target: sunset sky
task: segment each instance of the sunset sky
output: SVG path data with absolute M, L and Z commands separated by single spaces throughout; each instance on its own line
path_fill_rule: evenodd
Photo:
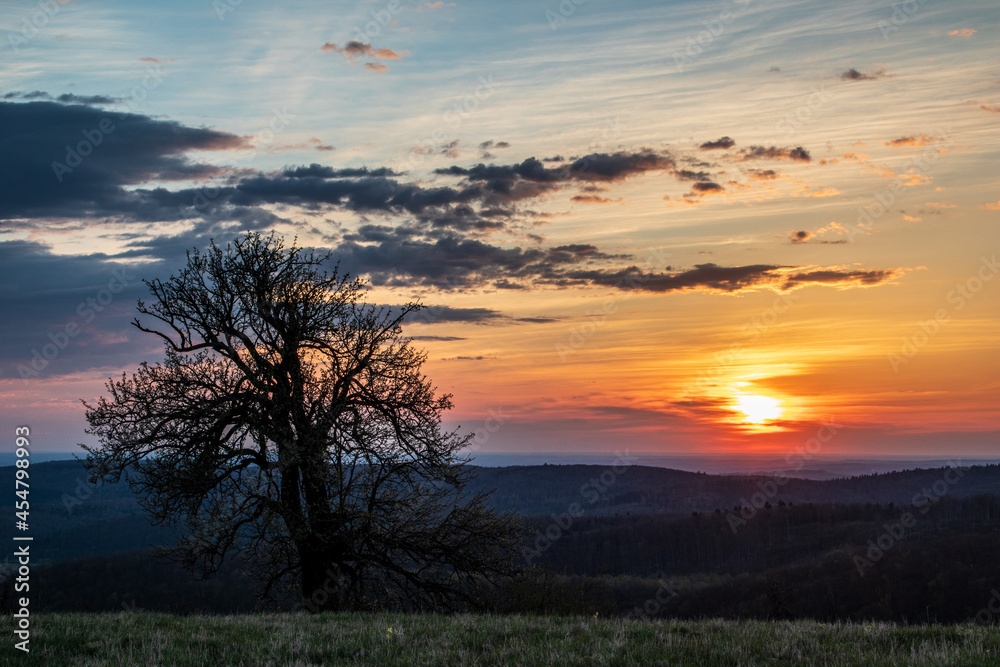
M 788 453 L 822 438 L 822 456 L 1000 454 L 1000 187 L 1000 53 L 996 2 L 597 2 L 328 2 L 266 3 L 234 0 L 146 3 L 76 0 L 70 3 L 9 1 L 0 6 L 0 388 L 3 434 L 28 423 L 40 450 L 65 451 L 88 441 L 80 399 L 95 400 L 108 377 L 163 357 L 158 339 L 129 327 L 146 278 L 165 277 L 183 266 L 185 250 L 260 229 L 334 252 L 343 268 L 371 279 L 370 301 L 391 305 L 419 299 L 431 308 L 404 329 L 428 354 L 425 372 L 456 404 L 447 421 L 479 436 L 476 452 Z

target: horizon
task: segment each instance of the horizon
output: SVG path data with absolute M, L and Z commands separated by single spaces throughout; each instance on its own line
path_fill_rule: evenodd
M 547 466 L 572 466 L 581 465 L 604 467 L 621 463 L 623 454 L 625 466 L 649 467 L 720 476 L 733 475 L 766 475 L 786 474 L 790 477 L 819 480 L 856 477 L 860 475 L 902 472 L 923 468 L 920 464 L 931 464 L 926 469 L 946 468 L 956 464 L 964 466 L 1000 465 L 1000 457 L 952 456 L 894 456 L 847 458 L 815 456 L 807 460 L 799 458 L 792 461 L 783 458 L 744 454 L 668 454 L 641 452 L 607 454 L 588 452 L 533 452 L 529 453 L 483 452 L 474 456 L 469 465 L 488 468 Z M 74 452 L 42 452 L 34 456 L 34 464 L 75 461 Z M 11 453 L 0 453 L 0 468 L 12 467 L 17 457 Z
M 601 456 L 625 448 L 653 457 L 745 456 L 780 460 L 804 449 L 816 460 L 945 458 L 953 450 L 978 459 L 1000 454 L 998 222 L 1000 202 L 991 168 L 1000 156 L 995 37 L 1000 8 L 978 0 L 904 11 L 889 3 L 750 2 L 645 4 L 307 3 L 291 8 L 191 1 L 161 9 L 118 1 L 58 4 L 32 27 L 36 3 L 0 7 L 0 26 L 7 28 L 0 98 L 0 173 L 11 186 L 0 199 L 0 256 L 2 429 L 30 424 L 37 456 L 76 441 L 92 445 L 80 400 L 97 401 L 107 379 L 163 359 L 161 341 L 129 326 L 148 279 L 164 279 L 182 269 L 186 251 L 256 230 L 331 253 L 342 269 L 370 280 L 369 302 L 393 307 L 417 299 L 428 307 L 405 323 L 403 333 L 427 353 L 425 375 L 455 403 L 444 424 L 471 437 L 470 450 L 483 456 Z

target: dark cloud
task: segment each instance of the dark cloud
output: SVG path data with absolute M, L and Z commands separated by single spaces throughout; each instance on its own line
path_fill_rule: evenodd
M 130 113 L 114 113 L 83 105 L 66 105 L 48 101 L 22 103 L 0 102 L 0 127 L 5 128 L 0 138 L 0 182 L 4 183 L 4 195 L 0 200 L 0 219 L 24 217 L 91 217 L 125 215 L 158 219 L 152 210 L 158 205 L 125 187 L 151 181 L 172 181 L 207 178 L 220 172 L 218 167 L 191 161 L 183 153 L 193 150 L 225 150 L 243 147 L 247 144 L 243 137 L 210 129 L 186 127 L 178 123 Z
M 875 80 L 887 76 L 886 70 L 882 69 L 869 73 L 863 73 L 854 68 L 851 68 L 840 73 L 839 78 L 846 80 L 856 81 L 867 80 Z
M 8 315 L 0 319 L 0 377 L 34 379 L 90 370 L 95 368 L 134 365 L 150 352 L 162 349 L 158 341 L 148 339 L 129 326 L 137 300 L 148 294 L 140 279 L 162 276 L 165 270 L 162 264 L 139 266 L 110 261 L 105 255 L 64 255 L 52 253 L 46 245 L 32 241 L 0 241 L 0 309 Z
M 613 287 L 623 290 L 654 292 L 666 292 L 694 289 L 703 289 L 728 292 L 767 287 L 784 291 L 815 284 L 851 286 L 880 284 L 899 274 L 897 270 L 876 270 L 844 271 L 833 269 L 789 273 L 794 268 L 771 265 L 756 265 L 724 267 L 709 263 L 696 265 L 692 270 L 658 273 L 645 272 L 634 266 L 618 270 L 594 270 L 567 272 L 566 277 L 570 280 L 580 283 Z
M 652 170 L 673 169 L 675 163 L 671 156 L 647 150 L 632 152 L 594 153 L 576 159 L 569 164 L 555 167 L 546 167 L 544 161 L 531 157 L 519 163 L 502 165 L 481 163 L 470 167 L 453 166 L 434 170 L 436 174 L 462 177 L 469 186 L 479 188 L 482 194 L 484 203 L 511 203 L 536 198 L 546 193 L 555 191 L 572 184 L 586 184 L 617 182 Z
M 410 324 L 466 323 L 477 324 L 494 324 L 510 318 L 499 311 L 487 308 L 465 308 L 440 305 L 429 305 L 420 310 L 410 313 L 407 317 L 405 323 Z M 400 306 L 391 306 L 390 308 L 398 310 Z
M 773 170 L 749 169 L 748 173 L 751 179 L 757 181 L 774 180 L 780 177 L 780 174 Z
M 614 203 L 622 203 L 621 199 L 608 198 L 595 195 L 577 195 L 572 197 L 571 196 L 571 201 L 581 203 L 595 203 L 599 204 Z
M 735 145 L 736 142 L 729 136 L 725 136 L 714 141 L 708 141 L 701 144 L 699 148 L 703 150 L 722 149 L 728 149 Z
M 448 342 L 452 341 L 467 340 L 463 337 L 449 336 L 441 336 L 425 335 L 423 336 L 410 336 L 409 339 L 416 341 L 429 341 Z
M 923 134 L 913 135 L 900 137 L 887 141 L 883 141 L 884 145 L 892 147 L 922 147 L 928 144 L 943 141 L 938 137 L 928 136 Z
M 676 178 L 681 181 L 704 181 L 710 179 L 710 174 L 703 171 L 681 170 L 675 170 L 673 173 Z
M 510 147 L 510 143 L 506 141 L 500 141 L 488 140 L 480 143 L 478 147 L 480 151 L 488 151 L 495 148 L 498 149 L 505 149 Z
M 714 182 L 697 182 L 692 185 L 693 190 L 703 193 L 716 193 L 724 191 L 724 187 Z
M 105 105 L 118 103 L 123 101 L 123 98 L 112 97 L 101 95 L 78 95 L 69 93 L 65 93 L 58 96 L 54 96 L 44 91 L 36 90 L 26 93 L 16 91 L 5 94 L 1 99 L 8 100 L 12 99 L 35 100 L 44 100 L 55 101 L 66 104 L 99 105 Z
M 371 44 L 353 40 L 346 43 L 343 47 L 339 47 L 334 43 L 327 43 L 322 46 L 322 51 L 327 52 L 334 52 L 343 54 L 349 61 L 358 56 L 380 59 L 392 60 L 399 59 L 405 55 L 409 55 L 408 51 L 397 52 L 391 49 L 385 48 L 373 48 Z
M 572 163 L 569 168 L 570 177 L 580 180 L 609 182 L 620 181 L 632 176 L 646 172 L 673 168 L 675 164 L 673 157 L 647 150 L 637 152 L 595 153 L 580 158 Z
M 770 159 L 789 159 L 797 161 L 807 162 L 811 162 L 811 156 L 807 150 L 801 146 L 793 147 L 780 147 L 772 146 L 768 147 L 754 145 L 739 151 L 743 160 Z
M 818 270 L 787 275 L 780 289 L 786 290 L 801 286 L 812 284 L 854 285 L 876 285 L 895 277 L 899 272 L 895 270 L 860 270 L 854 271 Z
M 399 174 L 390 168 L 382 167 L 371 170 L 367 167 L 338 169 L 313 163 L 307 167 L 302 166 L 286 168 L 281 174 L 286 177 L 297 178 L 321 178 L 325 179 L 371 177 L 383 177 L 398 176 Z
M 847 243 L 847 239 L 829 240 L 817 240 L 817 234 L 804 230 L 793 230 L 788 233 L 789 242 L 793 244 L 831 244 L 838 245 Z M 821 234 L 824 230 L 820 230 Z

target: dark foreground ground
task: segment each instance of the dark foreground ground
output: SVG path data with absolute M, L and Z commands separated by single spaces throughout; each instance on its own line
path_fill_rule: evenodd
M 32 617 L 31 658 L 13 648 L 13 621 L 8 615 L 0 622 L 4 643 L 0 650 L 0 664 L 89 665 L 254 665 L 464 665 L 640 665 L 846 665 L 1000 665 L 1000 635 L 995 626 L 959 625 L 900 626 L 883 623 L 870 624 L 709 620 L 699 621 L 663 621 L 568 617 L 461 615 L 346 614 L 302 615 L 183 616 L 126 612 L 111 614 L 45 614 Z

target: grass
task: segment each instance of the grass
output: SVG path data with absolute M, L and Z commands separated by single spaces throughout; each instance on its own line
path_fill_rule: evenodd
M 63 665 L 253 665 L 383 665 L 412 667 L 416 665 L 722 665 L 876 665 L 883 666 L 1000 664 L 1000 635 L 995 628 L 972 625 L 948 626 L 900 626 L 882 623 L 873 624 L 707 620 L 703 621 L 666 621 L 531 616 L 362 614 L 207 616 L 182 617 L 163 614 L 125 612 L 112 614 L 43 614 L 32 617 L 31 663 L 53 667 Z M 0 649 L 0 665 L 24 664 L 26 656 L 14 648 L 12 617 L 6 615 L 0 623 L 5 640 Z

